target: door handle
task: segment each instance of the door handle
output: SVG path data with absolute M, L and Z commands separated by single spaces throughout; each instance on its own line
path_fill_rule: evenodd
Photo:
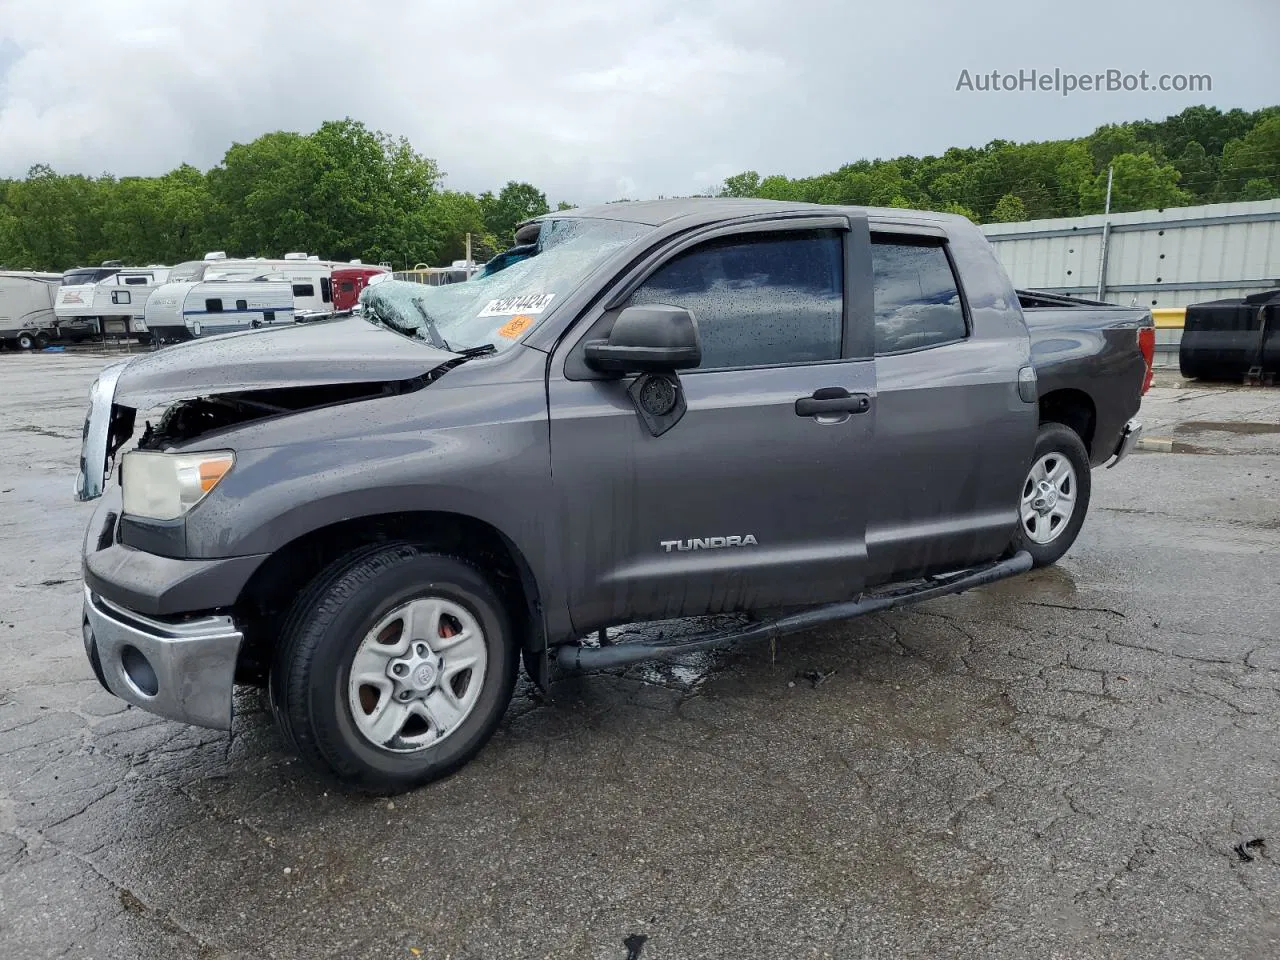
M 806 417 L 835 414 L 859 414 L 869 411 L 871 403 L 870 395 L 862 393 L 851 393 L 843 387 L 828 387 L 817 389 L 811 397 L 800 398 L 795 401 L 795 411 L 797 416 Z

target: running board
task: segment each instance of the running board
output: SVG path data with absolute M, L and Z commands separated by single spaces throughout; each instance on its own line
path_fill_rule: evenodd
M 628 642 L 592 647 L 570 644 L 560 646 L 555 653 L 557 665 L 572 670 L 608 668 L 646 660 L 667 658 L 690 652 L 710 649 L 749 640 L 775 638 L 821 625 L 961 592 L 1024 573 L 1032 568 L 1033 562 L 1029 553 L 1021 551 L 1009 559 L 930 580 L 921 585 L 906 587 L 849 601 L 826 605 L 742 628 L 712 632 L 692 637 L 648 642 Z

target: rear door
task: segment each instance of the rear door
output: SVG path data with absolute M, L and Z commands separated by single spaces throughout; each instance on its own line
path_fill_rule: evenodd
M 871 240 L 875 319 L 876 384 L 878 389 L 876 455 L 883 467 L 872 490 L 867 537 L 871 575 L 880 580 L 954 568 L 991 559 L 1007 547 L 1017 519 L 1018 491 L 1026 473 L 1038 423 L 1037 405 L 1023 402 L 1016 389 L 1019 370 L 1029 364 L 1029 343 L 1017 300 L 986 245 L 963 236 L 954 250 L 942 229 L 873 224 Z
M 866 220 L 827 216 L 715 229 L 677 243 L 603 301 L 607 306 L 584 318 L 553 358 L 549 379 L 552 467 L 573 624 L 584 632 L 604 624 L 842 599 L 859 591 L 865 575 L 866 496 L 876 388 L 871 343 Z M 699 327 L 703 352 L 702 366 L 678 375 L 687 411 L 675 426 L 655 437 L 641 420 L 627 391 L 633 380 L 600 380 L 582 362 L 582 342 L 603 335 L 622 305 L 674 304 L 689 309 Z

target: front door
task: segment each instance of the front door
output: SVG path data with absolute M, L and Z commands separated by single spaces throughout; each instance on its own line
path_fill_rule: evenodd
M 655 437 L 626 393 L 633 380 L 583 379 L 573 360 L 586 335 L 569 337 L 550 365 L 549 392 L 553 485 L 557 495 L 571 613 L 576 628 L 585 632 L 606 624 L 830 601 L 851 597 L 861 588 L 865 574 L 866 484 L 875 407 L 875 370 L 868 337 L 850 336 L 849 329 L 871 324 L 845 292 L 851 249 L 866 255 L 866 221 L 853 220 L 842 230 L 828 216 L 809 228 L 797 221 L 762 229 L 722 230 L 699 242 L 685 241 L 649 273 L 624 304 L 671 304 L 689 309 L 698 325 L 702 344 L 702 365 L 679 375 L 687 410 L 675 426 Z

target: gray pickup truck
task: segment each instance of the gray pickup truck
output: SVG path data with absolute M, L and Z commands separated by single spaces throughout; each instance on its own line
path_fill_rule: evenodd
M 361 316 L 190 342 L 105 368 L 92 386 L 76 493 L 100 501 L 84 540 L 84 645 L 96 675 L 110 692 L 144 709 L 191 724 L 230 728 L 234 683 L 266 685 L 279 726 L 302 757 L 365 789 L 400 790 L 454 771 L 480 750 L 506 710 L 520 663 L 544 687 L 554 670 L 610 666 L 789 631 L 974 587 L 1058 560 L 1078 535 L 1090 498 L 1090 468 L 1124 458 L 1141 432 L 1134 418 L 1151 375 L 1150 313 L 1014 290 L 978 228 L 963 218 L 935 213 L 728 200 L 680 200 L 608 205 L 541 217 L 534 250 L 471 282 L 435 288 L 388 281 L 363 293 Z M 741 625 L 691 636 L 609 643 L 607 626 L 733 612 Z

